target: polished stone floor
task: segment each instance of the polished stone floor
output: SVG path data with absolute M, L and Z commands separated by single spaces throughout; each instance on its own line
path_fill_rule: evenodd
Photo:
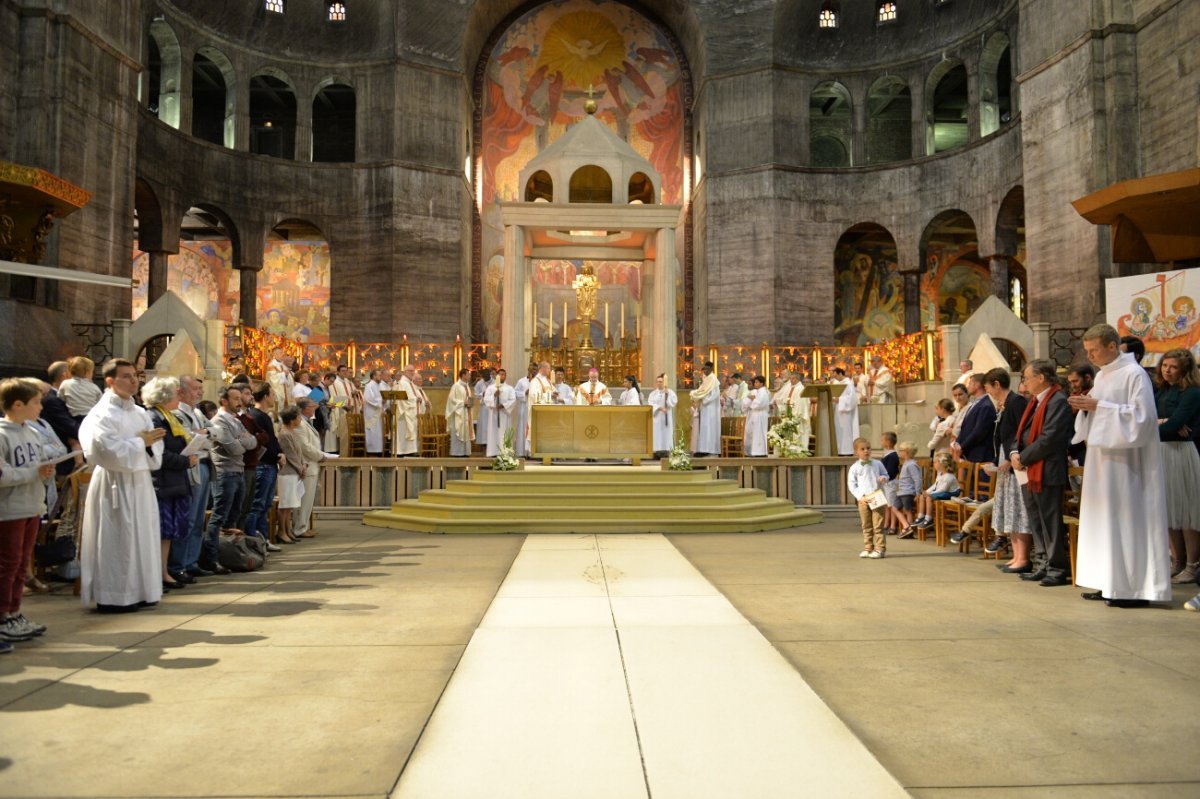
M 848 520 L 770 534 L 612 537 L 420 536 L 326 521 L 318 538 L 285 550 L 263 572 L 215 579 L 170 595 L 159 608 L 123 617 L 85 613 L 68 592 L 27 598 L 26 614 L 52 627 L 47 636 L 0 658 L 0 796 L 75 797 L 642 797 L 889 796 L 903 789 L 919 797 L 1192 797 L 1200 795 L 1200 764 L 1194 754 L 1200 702 L 1200 615 L 1179 610 L 1191 593 L 1180 591 L 1170 608 L 1120 610 L 1082 601 L 1072 588 L 1043 588 L 999 574 L 991 563 L 919 542 L 893 541 L 884 561 L 859 560 L 857 535 Z

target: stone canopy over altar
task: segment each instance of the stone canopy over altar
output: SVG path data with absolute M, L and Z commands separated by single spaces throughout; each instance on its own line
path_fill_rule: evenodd
M 604 345 L 615 344 L 617 350 L 640 349 L 643 376 L 675 373 L 677 335 L 676 328 L 677 237 L 684 222 L 682 205 L 660 205 L 661 177 L 654 167 L 594 116 L 595 104 L 589 100 L 589 113 L 529 163 L 520 175 L 526 201 L 499 203 L 504 229 L 504 277 L 506 297 L 501 316 L 501 349 L 510 364 L 526 364 L 540 343 L 552 348 L 556 340 L 564 353 L 595 349 L 596 342 L 589 325 L 572 327 L 567 318 L 567 303 L 562 304 L 562 317 L 555 319 L 556 302 L 548 294 L 535 298 L 532 264 L 534 259 L 641 262 L 640 302 L 635 304 L 633 330 L 625 329 L 625 303 L 621 303 L 619 328 L 610 330 L 607 306 L 601 335 Z M 578 315 L 589 322 L 597 309 L 576 307 Z

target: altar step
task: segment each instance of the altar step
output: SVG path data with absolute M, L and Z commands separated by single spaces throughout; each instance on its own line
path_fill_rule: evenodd
M 445 488 L 422 491 L 417 499 L 394 503 L 391 509 L 370 511 L 362 519 L 367 525 L 430 533 L 735 533 L 783 529 L 817 523 L 823 518 L 819 512 L 796 508 L 790 501 L 767 497 L 762 490 L 739 487 L 734 481 L 713 479 L 707 471 L 673 472 L 653 468 L 556 466 L 507 472 L 477 471 L 470 480 L 448 481 Z

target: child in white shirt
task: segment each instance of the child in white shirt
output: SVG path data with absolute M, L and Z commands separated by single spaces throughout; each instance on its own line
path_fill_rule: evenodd
M 864 545 L 858 557 L 877 559 L 885 557 L 886 541 L 883 529 L 884 508 L 870 508 L 865 497 L 885 485 L 889 479 L 882 463 L 871 458 L 869 441 L 860 437 L 854 441 L 854 451 L 858 460 L 848 469 L 848 489 L 856 501 L 861 522 Z
M 91 359 L 83 356 L 75 356 L 67 361 L 70 377 L 63 381 L 58 390 L 59 397 L 66 403 L 69 414 L 78 422 L 99 402 L 103 394 L 93 381 L 95 365 Z
M 933 512 L 937 501 L 949 499 L 960 494 L 961 490 L 954 473 L 954 459 L 949 453 L 943 452 L 934 457 L 935 478 L 933 484 L 918 497 L 916 502 L 917 518 L 905 532 L 908 536 L 917 528 L 927 529 L 933 525 Z

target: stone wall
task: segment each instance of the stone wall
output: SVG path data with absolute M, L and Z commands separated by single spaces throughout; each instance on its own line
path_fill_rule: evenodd
M 1140 122 L 1141 166 L 1143 175 L 1200 167 L 1200 49 L 1197 45 L 1197 34 L 1200 30 L 1200 3 L 1183 1 L 1159 2 L 1142 2 L 1145 13 L 1139 16 L 1139 30 L 1137 38 L 1137 115 Z

